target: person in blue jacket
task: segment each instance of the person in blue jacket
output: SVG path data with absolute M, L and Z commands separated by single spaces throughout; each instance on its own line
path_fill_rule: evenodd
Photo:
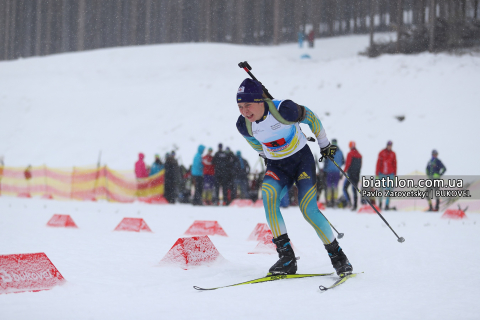
M 193 205 L 203 205 L 202 197 L 203 189 L 203 169 L 202 156 L 205 146 L 199 145 L 197 153 L 194 158 L 192 168 L 192 177 L 194 181 L 195 188 L 195 192 L 193 201 Z
M 155 160 L 151 167 L 149 176 L 153 176 L 154 175 L 161 171 L 164 167 L 164 166 L 161 160 L 159 155 L 157 153 L 155 156 Z
M 438 151 L 434 149 L 432 152 L 432 156 L 431 160 L 427 164 L 426 173 L 429 179 L 440 179 L 442 175 L 446 172 L 446 168 L 443 164 L 438 157 Z M 439 211 L 439 207 L 440 201 L 439 197 L 436 197 L 436 203 L 434 210 L 432 206 L 432 201 L 433 196 L 428 197 L 429 209 L 428 211 Z M 439 188 L 432 188 L 427 189 L 430 193 L 434 193 Z
M 300 123 L 307 124 L 315 136 L 323 158 L 331 157 L 336 154 L 337 146 L 331 144 L 327 137 L 325 129 L 319 118 L 312 110 L 289 99 L 281 100 L 275 99 L 271 100 L 264 96 L 262 86 L 257 80 L 245 79 L 237 90 L 237 104 L 241 114 L 238 118 L 236 125 L 239 132 L 259 155 L 265 159 L 266 170 L 262 186 L 262 196 L 265 213 L 276 247 L 279 259 L 268 271 L 272 274 L 295 274 L 297 270 L 297 261 L 287 233 L 286 225 L 280 210 L 280 201 L 295 183 L 298 190 L 298 197 L 300 210 L 306 220 L 313 228 L 324 245 L 333 266 L 338 275 L 342 277 L 352 272 L 353 268 L 338 242 L 328 221 L 318 208 L 316 198 L 316 169 L 314 157 L 307 143 L 307 139 L 300 127 Z
M 327 157 L 324 164 L 324 170 L 326 181 L 326 189 L 325 194 L 327 207 L 334 207 L 337 196 L 338 185 L 341 175 L 339 170 L 331 160 Z M 334 160 L 340 168 L 344 163 L 344 156 L 341 150 L 337 147 L 337 150 L 334 156 Z M 332 145 L 337 146 L 337 139 L 332 139 Z

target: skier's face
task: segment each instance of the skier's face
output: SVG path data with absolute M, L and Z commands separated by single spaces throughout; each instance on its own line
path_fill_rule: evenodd
M 264 113 L 264 106 L 263 102 L 259 103 L 249 102 L 246 102 L 242 103 L 238 103 L 239 110 L 242 115 L 251 122 L 256 121 L 261 119 Z

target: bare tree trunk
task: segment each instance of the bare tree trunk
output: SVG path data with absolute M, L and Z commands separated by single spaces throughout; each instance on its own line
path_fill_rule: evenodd
M 320 6 L 319 1 L 315 0 L 313 0 L 311 11 L 312 11 L 312 22 L 315 38 L 319 34 L 320 18 Z
M 16 0 L 12 0 L 11 2 L 10 0 L 10 18 L 9 16 L 10 23 L 9 32 L 10 36 L 9 39 L 9 59 L 11 59 L 15 58 L 15 47 L 16 27 L 17 2 Z
M 436 12 L 436 1 L 434 0 L 430 0 L 429 7 L 429 51 L 432 52 L 435 50 L 435 32 Z
M 370 50 L 374 50 L 374 45 L 375 47 L 374 40 L 374 19 L 376 3 L 376 0 L 370 0 L 370 41 Z
M 281 7 L 280 0 L 274 0 L 273 11 L 273 43 L 277 46 L 280 42 L 281 19 L 280 21 L 281 14 L 280 11 L 281 11 Z
M 6 1 L 4 1 L 5 3 L 4 4 L 0 6 L 0 60 L 6 60 L 5 49 L 6 51 L 6 44 L 7 32 L 6 34 L 7 28 L 6 30 L 7 21 L 6 8 L 7 6 Z
M 474 0 L 473 7 L 474 5 L 474 20 L 477 20 L 478 14 L 479 7 L 478 9 L 479 0 Z
M 145 43 L 148 44 L 152 43 L 152 1 L 150 0 L 146 0 L 145 17 Z
M 47 2 L 47 13 L 46 11 L 45 33 L 46 37 L 45 38 L 45 50 L 44 54 L 47 55 L 51 53 L 52 53 L 53 43 L 52 34 L 53 14 L 53 0 L 52 2 L 51 0 Z
M 113 31 L 112 37 L 115 44 L 113 45 L 118 46 L 122 45 L 121 44 L 121 28 L 122 18 L 121 20 L 122 14 L 122 1 L 118 0 L 114 1 L 114 2 Z
M 212 22 L 211 24 L 212 16 L 211 12 L 212 8 L 212 0 L 204 0 L 205 2 L 205 39 L 207 42 L 211 42 L 212 40 Z
M 78 13 L 78 17 L 77 38 L 77 51 L 80 51 L 85 50 L 85 38 L 86 16 L 86 0 L 78 0 L 79 2 Z
M 254 10 L 253 14 L 254 16 L 254 20 L 253 33 L 255 37 L 254 42 L 257 45 L 261 44 L 260 43 L 262 29 L 261 26 L 262 15 L 261 17 L 261 8 L 262 2 L 260 1 L 255 1 L 254 4 Z
M 183 0 L 176 0 L 177 4 L 176 19 L 176 30 L 174 30 L 176 34 L 175 38 L 176 42 L 182 42 L 183 38 L 183 9 L 184 5 L 183 4 Z
M 396 17 L 397 25 L 397 38 L 396 49 L 397 53 L 400 53 L 402 48 L 401 47 L 401 37 L 403 29 L 403 0 L 397 0 L 397 19 Z

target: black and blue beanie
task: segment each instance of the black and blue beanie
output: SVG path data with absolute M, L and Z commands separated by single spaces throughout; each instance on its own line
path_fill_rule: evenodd
M 262 86 L 258 81 L 248 78 L 243 81 L 238 89 L 237 94 L 237 103 L 250 102 L 264 102 Z

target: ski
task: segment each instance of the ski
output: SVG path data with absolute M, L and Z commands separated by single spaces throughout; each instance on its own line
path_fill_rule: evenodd
M 323 292 L 334 288 L 342 284 L 348 280 L 348 279 L 356 277 L 356 276 L 361 273 L 352 273 L 353 274 L 348 274 L 340 277 L 335 283 L 328 287 L 326 287 L 322 285 L 319 286 L 319 289 Z M 362 273 L 364 272 L 360 272 Z
M 222 288 L 237 286 L 241 285 L 250 284 L 262 283 L 267 282 L 279 280 L 288 279 L 304 278 L 311 277 L 328 276 L 334 274 L 332 273 L 326 273 L 322 274 L 286 274 L 288 275 L 280 274 L 274 275 L 268 274 L 267 276 L 260 278 L 256 279 L 235 284 L 224 286 L 212 288 L 202 288 L 197 286 L 193 286 L 194 289 L 204 291 L 210 290 L 214 290 Z

